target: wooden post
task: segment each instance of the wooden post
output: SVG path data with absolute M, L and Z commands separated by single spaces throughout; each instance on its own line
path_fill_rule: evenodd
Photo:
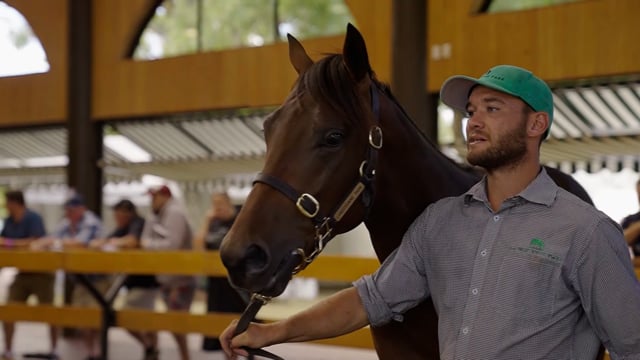
M 392 8 L 392 64 L 391 85 L 394 93 L 407 112 L 427 137 L 437 143 L 437 114 L 438 94 L 428 94 L 426 90 L 427 78 L 427 15 L 427 0 L 394 0 Z
M 93 0 L 69 0 L 69 62 L 68 119 L 67 123 L 68 135 L 68 149 L 69 163 L 67 171 L 67 182 L 69 186 L 86 198 L 87 207 L 100 216 L 102 204 L 102 168 L 97 164 L 102 157 L 103 136 L 101 124 L 91 120 L 92 72 L 92 8 Z

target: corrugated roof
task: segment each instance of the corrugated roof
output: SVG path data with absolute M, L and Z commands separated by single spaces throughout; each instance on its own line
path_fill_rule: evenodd
M 548 164 L 560 166 L 566 171 L 573 171 L 578 168 L 589 170 L 607 167 L 616 170 L 624 166 L 631 166 L 637 170 L 640 162 L 640 83 L 635 82 L 606 85 L 596 85 L 562 88 L 553 90 L 554 112 L 554 121 L 549 137 L 541 148 L 541 161 Z M 458 142 L 456 148 L 462 156 L 467 152 L 462 142 Z
M 263 115 L 217 117 L 206 114 L 190 114 L 156 119 L 122 121 L 110 124 L 113 129 L 150 154 L 150 160 L 141 162 L 127 161 L 127 155 L 105 146 L 103 164 L 108 180 L 136 179 L 144 174 L 152 174 L 183 182 L 205 181 L 226 178 L 235 174 L 255 173 L 261 169 L 266 150 L 262 130 Z M 544 163 L 558 166 L 569 172 L 579 169 L 596 171 L 604 166 L 614 170 L 625 166 L 637 169 L 640 162 L 640 82 L 560 88 L 554 90 L 555 117 L 550 136 L 542 147 L 541 158 Z M 45 182 L 64 181 L 64 166 L 34 166 L 33 158 L 65 157 L 67 147 L 67 131 L 61 127 L 0 131 L 0 184 L 6 184 L 19 175 L 35 183 L 39 174 Z M 462 156 L 466 150 L 461 142 L 455 148 Z

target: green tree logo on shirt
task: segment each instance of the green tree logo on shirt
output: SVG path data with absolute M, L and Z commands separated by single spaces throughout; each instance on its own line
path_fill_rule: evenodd
M 533 238 L 530 242 L 529 247 L 532 248 L 539 250 L 544 250 L 544 241 L 540 239 L 536 238 Z

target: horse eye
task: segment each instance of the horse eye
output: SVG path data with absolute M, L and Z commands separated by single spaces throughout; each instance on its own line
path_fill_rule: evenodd
M 341 145 L 343 141 L 344 137 L 344 133 L 337 131 L 332 131 L 326 135 L 325 140 L 325 144 L 328 146 L 333 147 L 337 147 Z

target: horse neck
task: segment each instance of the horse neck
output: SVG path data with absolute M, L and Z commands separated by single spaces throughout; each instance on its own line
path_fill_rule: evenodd
M 477 180 L 477 176 L 466 171 L 442 154 L 436 146 L 427 140 L 409 118 L 395 105 L 387 103 L 381 110 L 380 120 L 384 135 L 384 147 L 380 150 L 375 183 L 375 198 L 368 219 L 364 222 L 370 233 L 373 246 L 379 259 L 383 260 L 399 245 L 406 230 L 416 217 L 430 204 L 444 197 L 462 194 Z

